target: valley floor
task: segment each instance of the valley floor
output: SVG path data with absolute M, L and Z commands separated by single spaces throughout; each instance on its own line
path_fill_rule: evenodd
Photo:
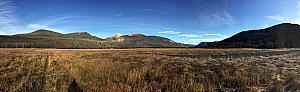
M 60 92 L 71 91 L 106 92 L 143 91 L 152 91 L 201 92 L 228 91 L 237 92 L 254 91 L 252 92 L 267 91 L 275 92 L 279 91 L 300 91 L 300 49 L 192 49 L 180 49 L 176 48 L 172 49 L 147 48 L 131 49 L 22 49 L 0 48 L 0 91 L 26 91 L 30 92 L 43 91 L 56 91 Z

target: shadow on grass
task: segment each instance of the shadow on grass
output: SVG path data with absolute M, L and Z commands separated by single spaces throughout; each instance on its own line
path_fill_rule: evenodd
M 78 85 L 75 79 L 74 78 L 68 89 L 68 92 L 84 92 L 82 90 Z

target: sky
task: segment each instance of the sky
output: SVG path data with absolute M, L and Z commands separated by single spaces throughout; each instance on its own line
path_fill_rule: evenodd
M 197 44 L 201 42 L 209 42 L 222 40 L 242 31 L 265 28 L 280 23 L 291 23 L 300 24 L 300 0 L 0 0 L 0 35 L 8 35 L 26 33 L 34 31 L 38 29 L 45 29 L 63 33 L 82 32 L 88 32 L 93 35 L 103 38 L 109 37 L 116 33 L 123 34 L 139 33 L 152 36 L 160 36 L 168 38 L 181 43 L 193 44 Z

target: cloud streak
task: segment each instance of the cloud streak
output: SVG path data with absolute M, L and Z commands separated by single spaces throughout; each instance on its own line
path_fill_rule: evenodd
M 180 34 L 182 32 L 170 31 L 164 31 L 162 32 L 158 32 L 156 33 L 163 34 Z
M 207 42 L 220 41 L 224 39 L 225 38 L 193 38 L 195 39 L 191 39 L 189 40 L 196 41 Z
M 266 16 L 266 18 L 278 21 L 281 21 L 285 19 L 285 17 L 278 15 L 274 15 L 270 16 Z
M 196 16 L 199 16 L 195 19 L 199 22 L 198 23 L 206 27 L 212 27 L 220 25 L 231 25 L 234 23 L 233 20 L 232 14 L 231 16 L 228 12 L 225 11 L 219 12 L 211 10 L 208 10 L 207 8 L 206 12 L 201 12 Z
M 204 34 L 202 35 L 209 36 L 222 36 L 222 34 Z
M 16 10 L 15 12 L 16 6 L 13 5 L 12 2 L 4 0 L 0 0 L 0 34 L 4 35 L 7 34 L 12 34 L 17 32 L 18 31 L 18 27 L 17 24 L 18 20 L 16 16 Z
M 198 35 L 200 34 L 187 34 L 175 31 L 169 31 L 171 30 L 167 31 L 158 32 L 156 33 L 163 34 L 168 34 L 177 36 L 181 37 L 185 37 L 184 38 L 189 40 L 190 41 L 194 44 L 197 44 L 201 42 L 209 42 L 218 41 L 225 40 L 223 39 L 230 37 L 228 36 L 216 33 L 209 33 Z
M 201 37 L 201 35 L 189 34 L 180 34 L 182 35 L 178 35 L 183 37 L 192 38 Z
M 125 15 L 122 13 L 120 13 L 115 16 L 119 16 L 118 17 Z
M 282 16 L 278 14 L 271 16 L 266 16 L 266 18 L 274 20 L 276 20 L 277 23 L 281 23 L 285 22 L 290 23 L 300 24 L 300 1 L 298 1 L 297 5 L 296 8 L 297 6 L 297 11 L 295 11 L 295 13 L 293 17 L 283 16 Z M 267 26 L 271 26 L 270 25 L 266 24 L 263 24 L 263 27 Z
M 220 34 L 205 34 L 199 35 L 191 34 L 189 35 L 180 35 L 180 36 L 188 38 L 189 40 L 196 43 L 197 44 L 200 42 L 209 42 L 220 41 L 225 39 L 229 37 L 229 36 L 224 35 Z
M 226 25 L 233 25 L 235 21 L 234 22 L 234 17 L 227 11 L 228 5 L 228 1 L 226 0 L 222 0 L 224 1 L 218 0 L 218 1 L 224 5 L 214 5 L 208 6 L 202 3 L 200 3 L 190 0 L 193 3 L 194 7 L 197 7 L 194 12 L 195 12 L 194 15 L 190 16 L 187 18 L 186 19 L 187 24 L 192 25 L 197 25 L 197 26 L 201 25 L 203 27 L 212 27 Z
M 71 21 L 76 19 L 77 18 L 81 18 L 86 16 L 77 16 L 71 15 L 73 16 L 69 16 L 55 17 L 49 17 L 41 20 L 35 23 L 31 23 L 25 26 L 25 28 L 27 28 L 29 30 L 37 30 L 42 29 L 49 30 L 62 33 L 66 33 L 70 31 L 62 30 L 61 29 L 61 28 L 54 27 L 57 25 L 61 25 L 61 23 L 69 23 Z M 72 27 L 75 28 L 77 27 Z
M 131 18 L 127 18 L 126 21 L 130 21 L 136 18 L 134 17 L 129 17 Z
M 293 18 L 286 21 L 293 23 L 300 24 L 300 0 L 297 5 L 298 10 L 296 12 L 297 16 L 296 14 L 296 18 Z
M 193 44 L 197 44 L 201 42 L 211 42 L 225 40 L 223 39 L 230 37 L 225 35 L 215 33 L 213 34 L 210 33 L 198 35 L 199 34 L 185 34 L 180 32 L 174 31 L 161 31 L 163 32 L 158 32 L 156 33 L 162 34 L 166 34 L 175 35 L 181 37 L 183 37 L 187 39 Z
M 65 17 L 60 17 L 56 18 L 43 20 L 43 24 L 46 25 L 51 25 L 59 23 L 64 21 L 68 19 L 77 18 L 74 16 L 63 16 Z

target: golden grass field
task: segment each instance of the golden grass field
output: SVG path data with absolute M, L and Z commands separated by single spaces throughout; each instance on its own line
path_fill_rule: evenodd
M 177 48 L 171 49 L 146 48 L 134 49 L 18 49 L 2 48 L 0 51 L 0 91 L 17 91 L 28 92 L 55 91 L 59 92 L 74 91 L 97 92 L 146 92 L 161 92 L 218 92 L 222 91 L 235 92 L 261 92 L 259 91 L 280 92 L 286 91 L 295 92 L 300 91 L 300 49 L 210 49 L 181 49 Z

